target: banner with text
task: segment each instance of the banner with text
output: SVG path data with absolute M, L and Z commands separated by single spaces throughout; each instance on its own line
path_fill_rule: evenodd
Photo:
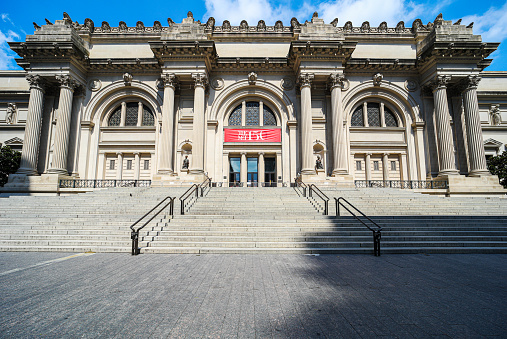
M 224 142 L 281 142 L 281 129 L 224 129 Z

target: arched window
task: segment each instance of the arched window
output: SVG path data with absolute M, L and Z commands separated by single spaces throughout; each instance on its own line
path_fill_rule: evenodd
M 363 102 L 357 106 L 353 113 L 351 117 L 351 127 L 399 127 L 398 120 L 395 113 L 390 109 L 382 102 Z
M 150 108 L 141 102 L 123 102 L 115 108 L 109 118 L 107 122 L 107 126 L 126 126 L 130 127 L 137 126 L 154 126 L 155 122 L 155 118 Z M 124 124 L 121 122 L 124 121 Z
M 251 101 L 246 101 L 236 107 L 231 113 L 228 120 L 228 126 L 277 126 L 277 121 L 275 115 L 271 109 L 265 104 L 261 102 Z M 243 108 L 245 113 L 244 116 L 244 122 L 243 119 Z

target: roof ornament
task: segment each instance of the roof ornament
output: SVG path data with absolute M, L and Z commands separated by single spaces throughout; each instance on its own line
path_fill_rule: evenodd
M 47 25 L 53 25 L 53 23 L 52 23 L 46 18 L 45 17 L 45 21 Z
M 109 22 L 103 21 L 101 26 L 102 32 L 110 32 L 111 30 L 111 28 L 109 24 L 107 23 Z
M 228 20 L 224 20 L 222 26 L 222 30 L 227 32 L 231 30 L 231 26 L 229 21 Z
M 122 32 L 126 32 L 128 29 L 127 25 L 124 21 L 120 21 L 119 24 L 119 30 Z
M 366 33 L 370 31 L 370 25 L 368 21 L 366 21 L 362 23 L 361 28 L 361 32 Z
M 123 79 L 125 86 L 131 86 L 133 78 L 132 74 L 127 72 L 123 74 Z
M 239 27 L 241 31 L 245 31 L 248 30 L 249 27 L 248 24 L 246 20 L 242 20 Z
M 41 28 L 37 23 L 33 22 L 33 25 L 36 30 L 39 30 Z
M 460 19 L 456 21 L 453 25 L 460 25 L 462 20 L 460 17 Z
M 318 18 L 318 13 L 319 12 L 315 11 L 312 16 L 312 18 Z
M 63 12 L 63 19 L 65 23 L 71 25 L 73 24 L 72 20 L 68 14 L 69 13 Z
M 404 29 L 405 29 L 404 22 L 405 21 L 400 21 L 396 26 L 395 31 L 398 33 L 403 33 Z
M 138 21 L 136 24 L 136 28 L 137 32 L 143 32 L 145 29 L 145 27 L 142 21 Z
M 91 19 L 87 18 L 84 21 L 84 26 L 91 32 L 89 33 L 93 33 L 94 29 L 94 23 Z
M 351 32 L 353 27 L 353 26 L 351 21 L 347 21 L 344 26 L 344 28 L 343 28 L 345 32 Z
M 338 18 L 335 18 L 330 24 L 334 26 L 335 27 L 337 27 L 338 22 Z
M 387 33 L 388 29 L 388 27 L 386 21 L 384 21 L 379 25 L 378 30 L 381 33 Z
M 422 19 L 415 19 L 412 25 L 412 33 L 416 33 L 417 32 L 425 29 L 425 28 L 421 20 Z
M 439 26 L 443 24 L 443 16 L 441 12 L 436 18 L 434 21 L 434 25 L 437 26 L 437 25 Z
M 474 22 L 472 22 L 467 26 L 465 27 L 467 28 L 473 28 Z
M 208 29 L 213 30 L 215 25 L 215 19 L 212 17 L 210 17 L 207 21 L 206 25 L 206 29 Z
M 265 20 L 259 20 L 258 24 L 257 25 L 257 31 L 265 31 L 266 29 L 266 25 L 264 21 Z
M 169 27 L 172 27 L 174 25 L 174 21 L 170 18 L 167 18 L 167 20 Z
M 154 30 L 158 32 L 162 30 L 162 26 L 160 22 L 161 21 L 154 21 L 154 25 L 153 26 Z
M 275 28 L 275 31 L 280 32 L 278 31 L 283 31 L 283 24 L 281 20 L 277 20 L 279 21 L 276 21 L 274 28 Z
M 298 29 L 300 28 L 300 24 L 297 18 L 295 17 L 294 16 L 291 20 L 291 27 L 294 31 L 294 29 Z
M 192 18 L 193 20 L 193 14 L 190 10 L 187 14 L 187 18 Z

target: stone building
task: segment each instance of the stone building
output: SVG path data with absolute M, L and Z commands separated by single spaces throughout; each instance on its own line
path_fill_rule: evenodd
M 315 12 L 310 22 L 301 23 L 294 17 L 288 26 L 280 21 L 269 27 L 262 20 L 252 26 L 244 20 L 239 26 L 231 26 L 227 20 L 218 25 L 212 17 L 205 24 L 195 20 L 191 12 L 179 24 L 168 18 L 166 26 L 157 21 L 149 27 L 139 20 L 134 28 L 122 21 L 116 28 L 104 21 L 99 27 L 89 18 L 82 24 L 75 22 L 64 12 L 64 19 L 41 26 L 34 23 L 35 32 L 23 41 L 9 44 L 19 56 L 17 62 L 25 71 L 0 71 L 0 143 L 22 148 L 22 165 L 4 189 L 14 191 L 56 191 L 61 178 L 95 179 L 152 180 L 152 185 L 184 185 L 202 181 L 205 174 L 223 185 L 287 185 L 299 176 L 304 182 L 350 186 L 357 180 L 391 180 L 396 181 L 447 180 L 455 192 L 484 192 L 499 190 L 498 179 L 487 172 L 486 156 L 501 153 L 507 143 L 507 72 L 484 72 L 492 60 L 487 57 L 498 48 L 498 43 L 482 41 L 481 36 L 473 34 L 473 23 L 467 26 L 444 20 L 441 15 L 426 25 L 417 19 L 407 28 L 403 21 L 391 28 L 384 22 L 374 28 L 367 22 L 356 28 L 350 21 L 339 25 L 338 18 L 326 24 Z

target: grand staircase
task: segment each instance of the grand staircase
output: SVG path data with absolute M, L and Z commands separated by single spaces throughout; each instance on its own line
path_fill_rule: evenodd
M 206 196 L 189 205 L 185 215 L 179 215 L 179 205 L 175 206 L 175 217 L 162 214 L 145 227 L 140 234 L 141 253 L 373 253 L 372 232 L 346 213 L 336 219 L 333 198 L 343 196 L 383 227 L 381 245 L 381 253 L 507 253 L 507 198 L 503 197 L 450 197 L 430 196 L 403 190 L 378 188 L 344 189 L 323 188 L 324 193 L 330 197 L 329 216 L 324 216 L 322 200 L 302 197 L 292 188 L 246 188 L 211 188 Z M 158 202 L 168 195 L 178 197 L 186 190 L 181 188 L 117 188 L 70 196 L 45 196 L 0 198 L 0 251 L 130 252 L 131 247 L 129 226 Z

